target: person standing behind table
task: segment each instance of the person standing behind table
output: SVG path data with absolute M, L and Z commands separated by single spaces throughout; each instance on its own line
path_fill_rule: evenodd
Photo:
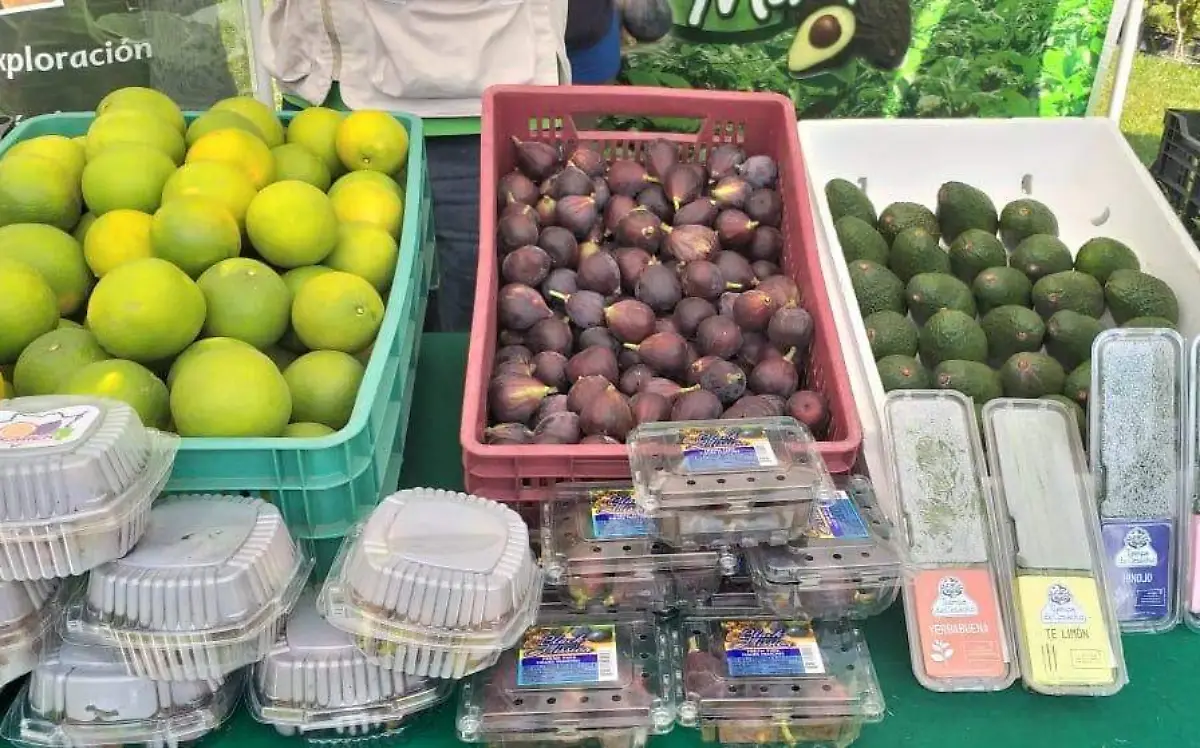
M 488 86 L 500 84 L 553 85 L 569 81 L 569 66 L 564 39 L 567 23 L 567 0 L 273 0 L 264 17 L 260 43 L 261 59 L 280 85 L 286 101 L 301 107 L 319 103 L 335 108 L 370 109 L 411 113 L 425 119 L 426 134 L 446 134 L 427 138 L 426 145 L 436 231 L 439 278 L 437 315 L 442 330 L 465 331 L 470 328 L 479 240 L 480 137 L 476 119 L 481 113 L 481 97 Z

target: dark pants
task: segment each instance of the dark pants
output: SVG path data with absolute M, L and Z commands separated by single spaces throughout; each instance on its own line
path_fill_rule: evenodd
M 476 135 L 430 137 L 426 141 L 427 157 L 433 195 L 433 207 L 436 232 L 439 281 L 436 310 L 439 330 L 463 332 L 470 330 L 476 275 L 476 267 L 479 242 L 480 137 Z

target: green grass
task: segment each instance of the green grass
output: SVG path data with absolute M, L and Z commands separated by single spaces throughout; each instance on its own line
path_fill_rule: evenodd
M 1157 155 L 1163 130 L 1164 111 L 1169 108 L 1188 109 L 1200 109 L 1200 67 L 1170 59 L 1139 54 L 1135 59 L 1121 121 L 1122 131 L 1141 160 L 1147 164 L 1151 164 Z M 1106 93 L 1100 112 L 1106 111 L 1108 97 Z

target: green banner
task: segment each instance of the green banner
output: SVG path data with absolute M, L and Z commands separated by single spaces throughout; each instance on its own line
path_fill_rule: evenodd
M 625 26 L 630 29 L 630 8 L 669 3 L 674 25 L 660 40 L 628 43 L 622 81 L 637 85 L 779 92 L 791 98 L 800 117 L 963 117 L 1072 116 L 1086 114 L 1108 35 L 1115 0 L 627 0 Z

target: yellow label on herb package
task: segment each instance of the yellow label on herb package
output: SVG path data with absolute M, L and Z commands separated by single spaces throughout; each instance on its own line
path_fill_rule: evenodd
M 1048 686 L 1101 686 L 1113 683 L 1116 676 L 1109 631 L 1103 615 L 1098 588 L 1093 578 L 1084 576 L 1019 576 L 1016 581 L 1020 622 L 1031 671 L 1025 674 L 1027 680 Z

